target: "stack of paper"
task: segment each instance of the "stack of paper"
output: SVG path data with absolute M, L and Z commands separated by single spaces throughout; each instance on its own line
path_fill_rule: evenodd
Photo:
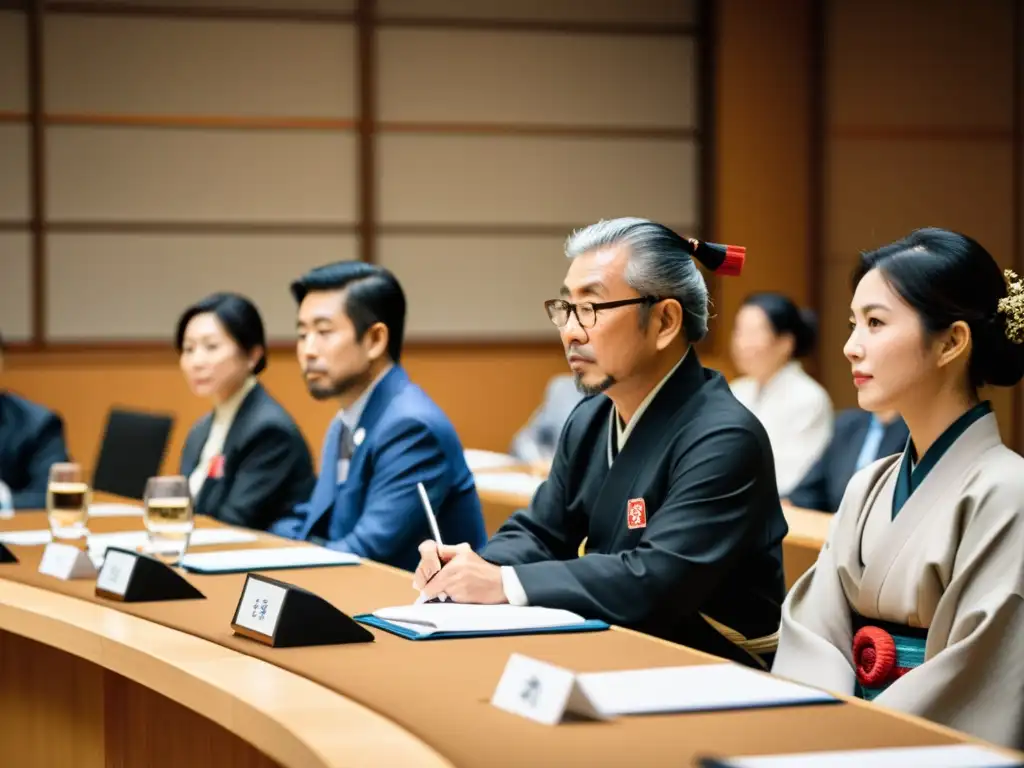
M 477 449 L 465 449 L 464 452 L 465 459 L 470 470 L 474 472 L 490 469 L 514 467 L 522 463 L 517 459 L 510 455 L 502 453 Z
M 980 746 L 962 744 L 945 746 L 911 747 L 754 756 L 729 758 L 705 758 L 699 764 L 705 768 L 866 768 L 950 768 L 1020 768 L 1023 764 L 1019 760 Z
M 606 716 L 708 711 L 835 703 L 840 701 L 829 693 L 794 683 L 735 664 L 709 664 L 690 666 L 580 674 L 577 681 L 581 689 L 597 710 Z
M 574 613 L 565 610 L 505 605 L 481 605 L 446 602 L 442 603 L 422 603 L 380 609 L 371 614 L 356 616 L 357 620 L 411 639 L 543 633 L 548 632 L 576 632 L 608 629 L 608 624 L 600 621 L 589 621 Z
M 220 552 L 188 554 L 182 559 L 182 566 L 187 570 L 202 573 L 227 573 L 326 566 L 357 565 L 361 562 L 358 556 L 321 547 L 311 546 L 295 546 L 293 547 L 245 549 Z
M 89 517 L 97 517 L 142 516 L 144 510 L 142 506 L 118 503 L 98 503 L 89 505 Z
M 245 543 L 257 540 L 257 535 L 251 531 L 231 528 L 203 528 L 194 530 L 189 537 L 188 547 L 223 545 L 227 544 Z M 149 538 L 145 531 L 128 531 L 122 532 L 89 535 L 89 545 L 90 553 L 104 554 L 108 547 L 131 549 L 141 548 L 147 551 Z
M 35 530 L 13 531 L 0 533 L 0 542 L 11 545 L 30 546 L 44 545 L 50 543 L 51 539 L 51 531 L 47 529 L 45 530 Z
M 494 472 L 488 473 L 484 472 L 475 475 L 475 483 L 478 491 L 502 492 L 531 498 L 538 488 L 544 482 L 544 478 L 525 472 Z

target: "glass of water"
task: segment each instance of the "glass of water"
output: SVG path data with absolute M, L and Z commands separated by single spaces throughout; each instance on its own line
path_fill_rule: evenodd
M 162 476 L 149 478 L 144 495 L 144 522 L 148 535 L 150 553 L 172 565 L 178 564 L 185 553 L 194 525 L 193 507 L 187 478 L 183 476 Z
M 52 536 L 55 541 L 85 546 L 87 534 L 86 525 L 91 494 L 80 465 L 73 463 L 56 463 L 50 467 L 47 490 L 47 513 Z

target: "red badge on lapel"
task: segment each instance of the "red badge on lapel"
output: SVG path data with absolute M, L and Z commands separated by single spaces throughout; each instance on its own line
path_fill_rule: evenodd
M 636 529 L 645 528 L 647 524 L 646 509 L 644 498 L 628 499 L 627 506 L 627 525 L 629 529 Z
M 223 453 L 212 458 L 209 466 L 208 477 L 210 479 L 219 479 L 223 477 L 225 459 Z

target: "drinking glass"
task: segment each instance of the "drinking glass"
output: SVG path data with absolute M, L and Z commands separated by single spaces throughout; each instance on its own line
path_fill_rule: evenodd
M 47 513 L 52 536 L 55 541 L 83 545 L 87 535 L 86 525 L 91 495 L 90 489 L 80 466 L 75 463 L 56 463 L 50 467 L 47 491 Z
M 185 554 L 194 525 L 193 507 L 187 478 L 183 476 L 161 476 L 149 478 L 144 495 L 144 523 L 148 536 L 150 553 L 170 564 L 178 564 Z

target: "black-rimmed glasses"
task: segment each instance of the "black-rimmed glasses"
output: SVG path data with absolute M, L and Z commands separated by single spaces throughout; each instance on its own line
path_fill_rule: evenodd
M 638 304 L 651 305 L 661 300 L 652 296 L 644 296 L 635 298 L 604 302 L 590 302 L 572 303 L 562 299 L 547 300 L 544 305 L 550 320 L 557 328 L 563 328 L 568 322 L 570 313 L 574 313 L 580 326 L 585 329 L 593 328 L 596 323 L 598 311 L 624 306 Z

